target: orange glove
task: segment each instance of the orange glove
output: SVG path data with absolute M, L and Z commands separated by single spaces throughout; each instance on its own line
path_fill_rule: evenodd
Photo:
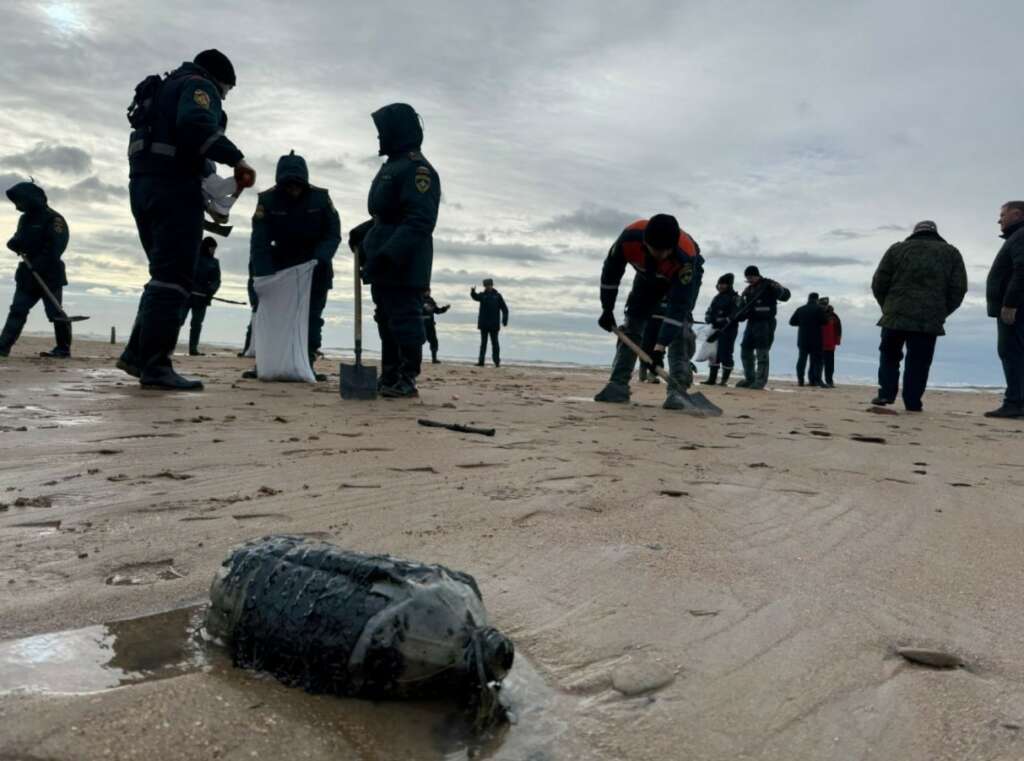
M 241 194 L 242 190 L 251 187 L 255 184 L 256 176 L 255 170 L 243 159 L 238 162 L 234 168 L 234 176 L 237 186 L 236 196 Z

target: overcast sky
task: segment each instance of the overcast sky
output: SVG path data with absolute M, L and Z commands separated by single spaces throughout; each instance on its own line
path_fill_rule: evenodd
M 513 320 L 503 337 L 507 357 L 605 363 L 613 343 L 597 326 L 599 273 L 604 254 L 624 223 L 659 212 L 673 213 L 700 244 L 708 263 L 700 314 L 719 274 L 754 264 L 795 291 L 783 318 L 813 289 L 831 296 L 846 325 L 848 344 L 839 356 L 839 370 L 852 378 L 874 374 L 878 311 L 869 293 L 870 273 L 889 244 L 906 236 L 914 222 L 929 217 L 966 258 L 972 291 L 940 345 L 934 377 L 943 382 L 1000 383 L 993 324 L 983 312 L 983 279 L 1000 242 L 995 222 L 1001 202 L 1024 195 L 1017 149 L 1024 110 L 1015 80 L 1024 4 L 1017 1 L 870 0 L 848 3 L 790 2 L 446 2 L 193 2 L 36 2 L 5 0 L 5 61 L 0 70 L 0 185 L 34 175 L 70 224 L 68 308 L 94 316 L 79 332 L 127 331 L 147 274 L 128 206 L 125 109 L 135 84 L 148 73 L 169 71 L 205 47 L 221 48 L 234 61 L 239 84 L 226 101 L 231 135 L 259 174 L 257 190 L 272 185 L 275 159 L 292 148 L 308 158 L 313 183 L 330 189 L 346 231 L 365 218 L 366 192 L 379 164 L 370 112 L 394 100 L 412 102 L 425 121 L 424 152 L 441 174 L 444 196 L 435 237 L 434 294 L 454 309 L 438 320 L 443 353 L 469 356 L 476 346 L 475 308 L 467 289 L 490 275 L 510 305 Z M 225 271 L 224 297 L 243 299 L 254 192 L 235 205 L 233 234 L 219 248 Z M 351 258 L 344 246 L 336 260 L 325 345 L 351 346 Z M 239 342 L 249 315 L 244 308 L 211 308 L 203 335 L 212 341 Z M 0 299 L 9 303 L 16 258 L 0 259 Z M 790 361 L 794 333 L 779 331 L 776 371 Z M 0 206 L 0 232 L 13 233 L 17 213 L 8 203 Z M 47 328 L 40 307 L 29 329 Z

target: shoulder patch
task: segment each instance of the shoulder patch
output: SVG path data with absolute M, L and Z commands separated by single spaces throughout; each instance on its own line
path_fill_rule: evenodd
M 686 262 L 680 267 L 679 274 L 679 280 L 683 285 L 687 285 L 691 283 L 694 276 L 694 266 L 692 262 Z
M 66 223 L 64 219 L 59 216 L 55 216 L 53 222 L 53 230 L 59 234 L 63 234 L 66 230 Z
M 418 168 L 415 178 L 415 187 L 419 193 L 426 193 L 431 188 L 432 180 L 428 169 L 427 173 L 422 173 Z M 426 169 L 421 167 L 420 169 Z
M 260 220 L 264 218 L 265 214 L 265 210 L 263 204 L 258 204 L 254 212 L 253 219 L 256 220 Z
M 193 97 L 194 102 L 203 109 L 209 109 L 211 103 L 209 94 L 205 90 L 197 88 L 194 92 Z

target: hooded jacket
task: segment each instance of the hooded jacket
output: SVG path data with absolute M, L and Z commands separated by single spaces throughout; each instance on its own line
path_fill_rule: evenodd
M 259 194 L 253 218 L 250 251 L 250 271 L 253 276 L 264 276 L 312 260 L 318 261 L 316 277 L 326 277 L 328 287 L 332 286 L 333 271 L 332 260 L 341 241 L 340 220 L 326 189 L 310 185 L 307 165 L 304 158 L 292 152 L 278 160 L 274 186 Z M 303 191 L 298 198 L 293 198 L 280 186 L 287 181 L 303 185 Z
M 373 218 L 352 231 L 349 243 L 353 250 L 360 249 L 364 282 L 382 286 L 424 289 L 430 285 L 433 253 L 432 235 L 437 219 L 441 193 L 440 179 L 437 173 L 420 151 L 423 135 L 418 116 L 411 106 L 399 103 L 387 106 L 373 113 L 372 117 L 377 128 L 380 145 L 380 154 L 389 157 L 371 184 L 368 200 L 368 211 Z
M 148 126 L 133 130 L 130 137 L 128 153 L 131 177 L 154 175 L 201 178 L 207 160 L 234 166 L 243 158 L 243 154 L 224 134 L 226 123 L 220 93 L 211 76 L 204 68 L 187 61 L 164 79 L 156 93 Z
M 796 310 L 791 317 L 789 324 L 798 328 L 797 345 L 801 350 L 816 352 L 822 350 L 823 342 L 822 328 L 827 322 L 827 315 L 816 299 L 808 299 L 807 303 Z
M 986 281 L 986 298 L 987 312 L 990 317 L 999 317 L 1002 307 L 1017 308 L 1024 306 L 1024 221 L 1013 226 L 1003 234 L 1005 241 L 994 260 Z
M 53 286 L 62 286 L 67 284 L 64 264 L 61 259 L 69 241 L 68 227 L 64 217 L 49 207 L 46 195 L 42 188 L 30 182 L 21 182 L 7 190 L 7 196 L 21 213 L 15 235 L 6 243 L 9 249 L 28 258 L 33 270 L 42 277 L 47 284 Z M 31 286 L 36 282 L 23 261 L 16 270 L 16 284 Z
M 734 337 L 738 332 L 738 322 L 732 322 L 730 326 L 729 321 L 734 315 L 739 305 L 739 294 L 731 287 L 728 291 L 716 293 L 705 314 L 705 322 L 713 328 L 720 329 L 728 325 L 727 332 L 731 332 Z
M 507 326 L 509 317 L 509 310 L 501 294 L 493 288 L 481 292 L 471 291 L 471 298 L 480 304 L 478 314 L 478 330 L 498 332 L 502 326 Z
M 883 312 L 877 325 L 890 329 L 944 336 L 944 321 L 960 306 L 967 292 L 967 275 L 961 253 L 935 232 L 923 231 L 891 246 L 884 255 L 872 279 L 872 291 Z
M 737 318 L 738 321 L 746 321 L 750 323 L 767 322 L 775 319 L 778 311 L 778 303 L 790 301 L 791 295 L 790 290 L 770 279 L 762 278 L 757 282 L 743 290 L 738 307 L 741 313 Z

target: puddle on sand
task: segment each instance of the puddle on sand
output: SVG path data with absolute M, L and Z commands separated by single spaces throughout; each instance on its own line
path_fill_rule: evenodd
M 4 406 L 0 405 L 0 416 L 11 418 L 14 422 L 23 423 L 42 423 L 41 427 L 47 428 L 54 427 L 68 427 L 92 424 L 100 422 L 102 418 L 100 416 L 85 414 L 70 414 L 35 405 L 18 405 Z
M 0 698 L 13 694 L 86 695 L 142 683 L 202 672 L 209 680 L 234 682 L 253 692 L 254 702 L 263 701 L 268 705 L 284 700 L 301 715 L 316 714 L 360 750 L 359 759 L 393 758 L 456 761 L 460 759 L 526 759 L 544 761 L 558 757 L 553 747 L 567 733 L 572 709 L 571 699 L 555 693 L 527 660 L 517 653 L 514 667 L 504 683 L 502 696 L 514 721 L 488 737 L 475 737 L 465 714 L 449 701 L 373 701 L 312 696 L 298 689 L 284 687 L 266 675 L 233 668 L 226 652 L 208 642 L 201 633 L 206 606 L 195 606 L 122 621 L 0 642 Z

